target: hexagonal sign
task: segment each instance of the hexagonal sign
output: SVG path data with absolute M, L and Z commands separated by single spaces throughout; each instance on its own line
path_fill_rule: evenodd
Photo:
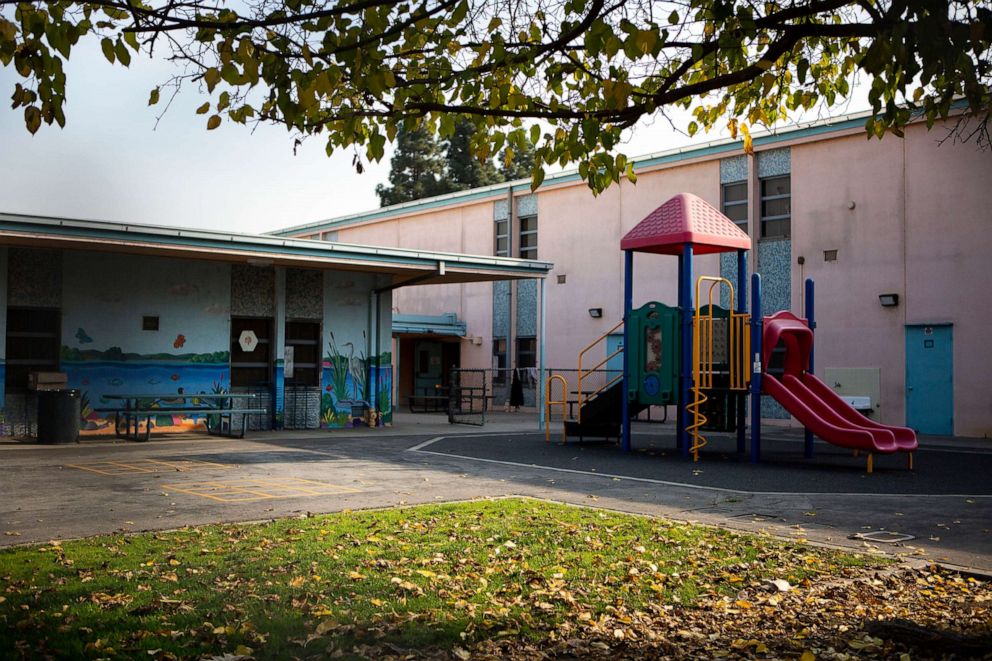
M 247 353 L 252 353 L 258 344 L 258 339 L 254 331 L 250 330 L 245 330 L 241 332 L 239 339 L 239 344 L 242 350 Z

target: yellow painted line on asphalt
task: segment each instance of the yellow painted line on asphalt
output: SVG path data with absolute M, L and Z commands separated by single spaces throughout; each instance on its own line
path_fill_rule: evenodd
M 284 498 L 360 493 L 359 489 L 301 478 L 285 478 L 255 479 L 246 478 L 239 480 L 162 484 L 162 489 L 210 499 L 220 502 L 235 503 Z
M 112 476 L 169 472 L 181 472 L 217 469 L 234 469 L 232 465 L 196 460 L 186 460 L 166 461 L 150 459 L 144 459 L 132 462 L 107 461 L 84 464 L 69 464 L 68 467 L 107 476 Z

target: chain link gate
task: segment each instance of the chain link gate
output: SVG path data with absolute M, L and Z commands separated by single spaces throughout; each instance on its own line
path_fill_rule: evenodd
M 485 415 L 490 394 L 488 387 L 485 369 L 468 369 L 456 368 L 451 371 L 448 407 L 448 419 L 450 424 L 465 424 L 481 426 L 485 424 Z

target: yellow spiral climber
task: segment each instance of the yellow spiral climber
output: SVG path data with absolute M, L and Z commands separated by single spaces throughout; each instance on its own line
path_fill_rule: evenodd
M 687 431 L 692 435 L 692 444 L 689 448 L 693 455 L 693 461 L 697 462 L 699 458 L 699 450 L 706 445 L 707 441 L 705 437 L 700 434 L 699 429 L 706 424 L 707 420 L 701 409 L 702 405 L 708 398 L 699 387 L 693 387 L 694 399 L 687 407 L 693 418 L 692 424 L 687 427 Z

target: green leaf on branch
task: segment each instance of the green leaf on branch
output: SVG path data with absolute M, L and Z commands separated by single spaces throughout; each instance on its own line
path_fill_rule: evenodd
M 116 58 L 115 55 L 114 42 L 110 39 L 105 37 L 101 41 L 101 49 L 106 59 L 112 64 L 114 63 Z
M 25 124 L 28 130 L 32 135 L 36 133 L 40 127 L 41 121 L 41 112 L 37 107 L 32 105 L 33 106 L 27 106 L 24 111 L 24 118 Z
M 157 87 L 151 91 L 148 103 L 149 106 L 154 105 L 158 103 L 160 99 L 160 89 Z
M 222 120 L 220 116 L 215 114 L 208 119 L 207 126 L 207 130 L 213 130 L 220 126 Z

